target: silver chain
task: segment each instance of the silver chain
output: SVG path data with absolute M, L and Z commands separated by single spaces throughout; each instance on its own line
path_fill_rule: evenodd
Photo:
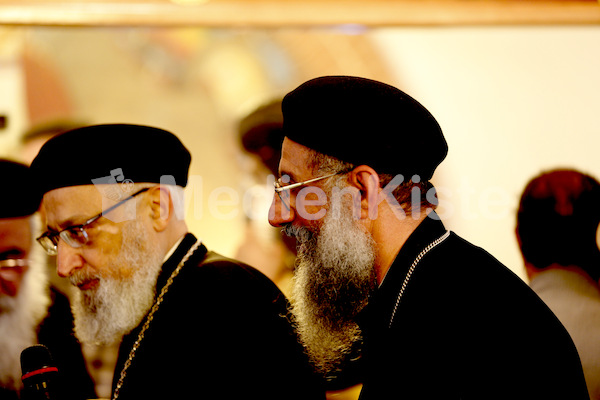
M 408 271 L 406 276 L 403 282 L 396 301 L 394 309 L 392 313 L 388 328 L 391 328 L 396 313 L 402 297 L 405 291 L 409 281 L 417 265 L 420 261 L 428 252 L 441 243 L 450 236 L 450 231 L 446 231 L 442 236 L 435 240 L 431 243 L 418 254 Z
M 172 273 L 165 284 L 151 309 L 141 330 L 138 335 L 138 337 L 133 346 L 120 374 L 119 380 L 115 388 L 112 400 L 117 400 L 119 393 L 124 381 L 127 371 L 131 364 L 148 328 L 154 317 L 154 315 L 163 301 L 163 299 L 174 279 L 180 272 L 184 264 L 200 245 L 202 241 L 198 240 L 189 250 L 173 272 Z

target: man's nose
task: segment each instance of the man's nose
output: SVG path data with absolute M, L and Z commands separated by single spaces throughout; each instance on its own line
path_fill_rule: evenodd
M 268 218 L 271 225 L 275 227 L 281 227 L 293 221 L 295 217 L 295 211 L 291 205 L 289 201 L 284 201 L 278 193 L 274 193 L 273 199 L 269 210 L 269 214 Z
M 59 240 L 57 247 L 57 274 L 61 277 L 68 277 L 72 275 L 74 271 L 83 267 L 84 261 L 81 255 L 80 249 L 76 249 L 66 244 L 63 240 Z

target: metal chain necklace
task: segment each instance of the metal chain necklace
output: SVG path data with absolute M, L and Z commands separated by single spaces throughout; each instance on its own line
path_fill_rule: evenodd
M 411 265 L 409 269 L 403 282 L 397 298 L 394 309 L 392 313 L 388 328 L 391 328 L 396 313 L 402 297 L 404 293 L 410 279 L 417 265 L 424 256 L 435 247 L 441 243 L 449 237 L 451 231 L 446 231 L 442 236 L 432 242 L 419 253 Z
M 135 341 L 121 372 L 119 380 L 115 388 L 112 400 L 117 400 L 119 393 L 124 381 L 127 371 L 131 364 L 148 328 L 154 317 L 154 315 L 163 301 L 165 295 L 173 282 L 174 278 L 179 274 L 184 264 L 200 245 L 202 241 L 198 240 L 189 250 L 172 273 L 165 284 L 151 309 L 141 330 L 138 335 L 137 340 Z

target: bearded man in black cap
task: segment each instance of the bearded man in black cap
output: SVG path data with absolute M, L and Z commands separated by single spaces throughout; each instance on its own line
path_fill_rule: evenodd
M 35 235 L 39 226 L 39 217 L 37 213 L 41 200 L 41 194 L 36 191 L 29 168 L 25 165 L 8 160 L 0 160 L 0 176 L 2 177 L 3 195 L 0 199 L 0 400 L 18 399 L 22 388 L 21 375 L 20 354 L 25 348 L 38 344 L 44 344 L 50 351 L 62 377 L 70 379 L 71 383 L 69 390 L 60 394 L 62 399 L 82 400 L 95 397 L 94 384 L 87 371 L 80 345 L 73 335 L 73 319 L 67 297 L 49 284 L 44 254 L 35 247 Z
M 569 335 L 544 303 L 512 272 L 486 252 L 447 230 L 436 213 L 437 197 L 429 179 L 447 153 L 447 145 L 437 121 L 420 103 L 396 88 L 376 81 L 356 77 L 332 76 L 310 80 L 287 95 L 282 102 L 284 140 L 273 202 L 269 214 L 270 223 L 298 239 L 298 254 L 292 299 L 293 311 L 304 346 L 323 374 L 333 381 L 358 363 L 358 378 L 363 384 L 361 399 L 588 399 L 579 357 Z
M 188 231 L 181 212 L 183 188 L 187 183 L 190 154 L 176 136 L 161 129 L 137 125 L 111 124 L 79 128 L 54 137 L 44 145 L 31 165 L 41 185 L 48 230 L 38 240 L 48 252 L 57 254 L 57 271 L 78 287 L 78 298 L 74 304 L 76 333 L 82 341 L 106 343 L 122 339 L 113 384 L 113 399 L 184 399 L 191 398 L 224 399 L 256 398 L 267 399 L 303 399 L 322 398 L 322 393 L 286 315 L 287 301 L 275 285 L 255 269 L 207 250 L 203 243 Z

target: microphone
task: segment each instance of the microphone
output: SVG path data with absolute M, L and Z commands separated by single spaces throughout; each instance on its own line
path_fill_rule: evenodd
M 55 384 L 58 378 L 58 370 L 55 366 L 49 351 L 44 345 L 34 345 L 23 350 L 20 357 L 22 372 L 22 381 L 24 385 L 22 396 L 22 400 L 57 400 Z

